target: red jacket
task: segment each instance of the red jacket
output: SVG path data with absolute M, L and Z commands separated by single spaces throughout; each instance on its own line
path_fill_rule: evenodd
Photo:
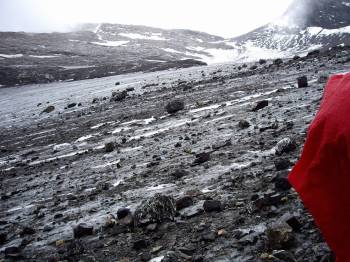
M 335 75 L 330 78 L 325 89 L 323 99 L 321 103 L 320 109 L 310 127 L 305 145 L 301 157 L 289 175 L 289 181 L 299 194 L 305 205 L 313 216 L 316 223 L 322 232 L 326 241 L 337 257 L 337 262 L 350 262 L 350 73 L 342 75 Z

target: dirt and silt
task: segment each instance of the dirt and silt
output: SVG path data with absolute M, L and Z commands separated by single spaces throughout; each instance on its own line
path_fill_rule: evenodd
M 293 261 L 332 261 L 332 254 L 295 192 L 286 181 L 287 174 L 299 157 L 306 136 L 307 128 L 317 111 L 327 75 L 349 70 L 350 49 L 343 48 L 324 54 L 315 54 L 306 58 L 263 62 L 245 66 L 229 64 L 147 74 L 138 74 L 64 83 L 0 89 L 1 131 L 0 150 L 1 194 L 0 233 L 1 259 L 31 261 Z M 297 88 L 297 78 L 306 75 L 309 87 Z M 168 102 L 176 100 L 171 108 L 176 113 L 168 114 L 165 109 Z

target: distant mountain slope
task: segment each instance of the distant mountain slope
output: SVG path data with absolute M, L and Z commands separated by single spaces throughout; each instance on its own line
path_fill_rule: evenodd
M 71 79 L 81 79 L 139 71 L 152 71 L 170 68 L 185 67 L 207 63 L 223 62 L 233 60 L 231 56 L 233 47 L 223 44 L 223 38 L 200 32 L 188 30 L 164 30 L 156 28 L 141 26 L 110 24 L 83 24 L 75 32 L 65 33 L 46 33 L 36 34 L 19 32 L 0 32 L 0 85 L 6 85 L 21 84 Z
M 226 41 L 226 43 L 231 45 L 236 49 L 237 59 L 242 60 L 255 60 L 261 58 L 273 58 L 289 56 L 306 53 L 315 49 L 325 49 L 339 45 L 350 45 L 350 0 L 295 0 L 280 19 L 246 34 Z

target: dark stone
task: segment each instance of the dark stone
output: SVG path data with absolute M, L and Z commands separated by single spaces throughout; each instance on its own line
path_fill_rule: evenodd
M 257 65 L 253 65 L 249 68 L 252 70 L 255 70 L 259 67 Z
M 118 102 L 124 100 L 127 96 L 127 91 L 125 90 L 121 92 L 114 92 L 113 91 L 112 96 L 110 100 L 116 102 Z
M 5 232 L 1 232 L 0 235 L 0 245 L 4 244 L 7 240 L 7 234 Z
M 30 235 L 35 234 L 35 230 L 33 228 L 29 227 L 23 227 L 20 233 L 20 237 L 21 235 L 22 237 L 26 235 Z
M 221 202 L 217 200 L 206 200 L 203 204 L 203 208 L 205 212 L 219 212 L 223 210 L 223 206 Z
M 206 162 L 210 160 L 210 153 L 206 152 L 202 152 L 202 153 L 197 154 L 193 164 L 201 164 Z
M 301 232 L 300 231 L 303 226 L 295 216 L 293 216 L 289 218 L 286 221 L 286 222 L 293 230 L 293 231 L 297 232 Z
M 4 253 L 5 253 L 5 257 L 8 258 L 19 258 L 20 256 L 20 252 L 21 254 L 20 248 L 16 246 L 12 246 L 5 248 Z
M 188 175 L 190 173 L 184 169 L 176 169 L 172 174 L 171 172 L 171 176 L 173 176 L 173 177 L 178 179 Z
M 74 236 L 74 238 L 80 238 L 85 236 L 92 235 L 93 233 L 93 226 L 85 224 L 86 223 L 80 223 L 80 224 L 76 226 L 73 230 Z
M 265 195 L 261 197 L 254 201 L 254 205 L 257 209 L 261 209 L 267 206 L 277 205 L 281 203 L 282 195 L 277 193 L 278 194 L 271 194 Z
M 76 106 L 78 104 L 74 103 L 71 103 L 67 105 L 67 108 L 72 108 Z
M 288 169 L 291 165 L 291 162 L 287 159 L 279 159 L 274 162 L 277 172 L 278 171 L 280 171 Z
M 179 210 L 183 209 L 192 205 L 193 204 L 193 200 L 192 197 L 188 196 L 185 196 L 181 198 L 176 201 L 176 209 Z
M 264 59 L 260 59 L 259 62 L 260 65 L 265 64 L 266 64 L 267 61 Z
M 114 142 L 107 142 L 105 145 L 105 152 L 109 153 L 114 151 L 115 147 L 115 146 Z
M 49 106 L 45 109 L 41 112 L 43 113 L 50 113 L 54 111 L 55 109 L 55 107 L 51 105 L 52 106 Z
M 287 262 L 297 262 L 297 261 L 293 255 L 289 252 L 285 250 L 274 250 L 272 254 L 273 256 L 274 257 L 280 260 L 280 261 Z
M 314 50 L 310 52 L 307 54 L 308 57 L 313 56 L 317 56 L 322 52 L 319 50 Z
M 179 111 L 184 109 L 185 105 L 183 100 L 179 99 L 176 99 L 171 101 L 166 105 L 165 110 L 166 108 L 166 110 L 169 114 L 173 114 Z
M 131 92 L 135 90 L 133 87 L 130 87 L 126 88 L 127 93 L 128 92 Z
M 278 174 L 274 179 L 275 189 L 279 191 L 286 191 L 292 188 L 288 180 L 287 176 L 286 176 L 283 174 Z
M 130 213 L 131 215 L 131 212 L 129 208 L 126 208 L 122 207 L 124 208 L 119 208 L 117 211 L 117 217 L 118 219 L 122 219 L 129 215 Z
M 120 82 L 116 82 L 115 84 L 116 86 L 120 85 Z
M 298 88 L 301 88 L 308 87 L 308 81 L 307 76 L 303 76 L 298 78 L 297 77 Z
M 267 100 L 262 100 L 257 102 L 256 103 L 256 104 L 252 110 L 253 111 L 257 111 L 262 109 L 268 106 L 269 105 L 269 101 Z
M 273 61 L 274 65 L 279 65 L 283 64 L 283 60 L 281 59 L 276 59 Z
M 296 55 L 293 57 L 293 60 L 299 60 L 300 58 L 300 56 Z
M 246 120 L 240 120 L 238 125 L 240 129 L 245 129 L 250 127 L 250 123 Z
M 201 238 L 203 241 L 207 242 L 211 242 L 215 241 L 216 237 L 216 233 L 214 232 L 210 232 L 208 233 L 204 233 Z
M 139 240 L 138 240 L 133 243 L 133 247 L 135 250 L 139 250 L 147 248 L 149 246 L 149 242 L 147 240 L 143 239 Z

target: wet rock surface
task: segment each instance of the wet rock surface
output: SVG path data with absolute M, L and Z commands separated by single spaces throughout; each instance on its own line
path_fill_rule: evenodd
M 328 75 L 348 70 L 349 66 L 338 59 L 350 55 L 345 48 L 340 58 L 332 53 L 294 60 L 284 60 L 277 68 L 272 61 L 268 61 L 252 71 L 250 67 L 230 64 L 163 72 L 89 80 L 80 82 L 21 87 L 23 92 L 30 95 L 18 95 L 18 88 L 0 89 L 0 166 L 1 180 L 0 245 L 1 259 L 16 259 L 27 261 L 150 261 L 255 261 L 331 261 L 332 255 L 311 217 L 287 181 L 288 170 L 296 163 L 305 140 L 307 128 L 318 109 L 324 87 L 318 80 L 320 71 Z M 183 100 L 186 106 L 176 114 L 168 114 L 164 108 L 175 97 Z M 110 101 L 113 91 L 120 92 L 130 89 L 126 98 L 118 102 Z M 308 89 L 298 88 L 296 79 L 305 74 L 308 79 Z M 269 101 L 268 106 L 252 112 L 252 105 L 264 100 Z M 55 106 L 55 110 L 48 114 L 41 113 L 49 105 Z M 181 80 L 191 84 L 191 88 L 184 90 Z M 106 150 L 105 144 L 113 141 L 113 150 Z M 69 104 L 78 102 L 82 105 L 65 109 Z M 74 229 L 80 225 L 82 229 L 74 238 Z M 239 125 L 240 120 L 246 120 L 249 124 Z

